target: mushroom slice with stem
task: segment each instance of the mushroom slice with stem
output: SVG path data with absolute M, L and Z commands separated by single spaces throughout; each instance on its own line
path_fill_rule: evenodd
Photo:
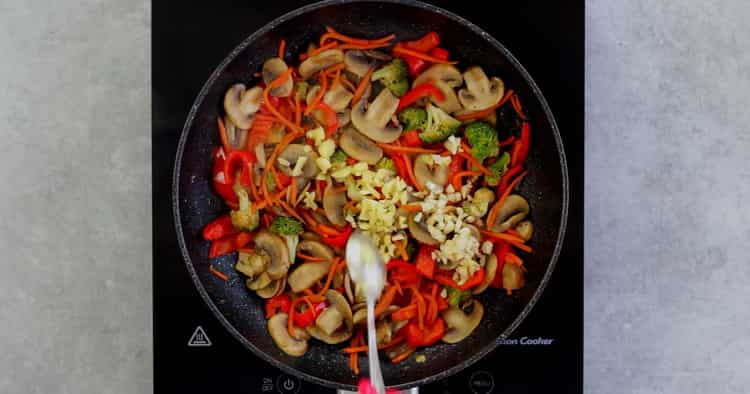
M 345 226 L 347 223 L 344 213 L 343 208 L 347 201 L 346 191 L 335 188 L 330 181 L 324 192 L 323 197 L 323 205 L 325 216 L 330 222 L 336 226 Z
M 312 337 L 320 340 L 328 344 L 337 344 L 347 340 L 352 336 L 353 330 L 353 315 L 349 304 L 342 294 L 334 290 L 326 290 L 325 297 L 329 304 L 327 309 L 335 309 L 335 312 L 322 313 L 316 320 L 316 324 L 307 327 L 306 330 Z M 325 329 L 319 325 L 322 323 L 325 327 Z
M 268 320 L 267 324 L 267 328 L 275 344 L 286 354 L 297 357 L 302 355 L 308 350 L 308 345 L 306 340 L 299 340 L 292 337 L 287 330 L 288 316 L 286 313 L 277 313 Z
M 256 113 L 260 108 L 263 89 L 257 86 L 247 90 L 244 84 L 239 83 L 231 86 L 224 95 L 224 108 L 228 117 L 235 126 L 241 129 L 249 129 L 252 125 Z
M 262 251 L 258 251 L 258 253 L 249 253 L 239 252 L 238 260 L 234 268 L 241 273 L 251 278 L 264 272 L 270 263 L 270 257 Z
M 414 174 L 417 182 L 422 185 L 426 185 L 430 182 L 439 186 L 443 186 L 447 183 L 450 171 L 449 166 L 436 162 L 431 154 L 420 154 L 415 158 L 414 167 Z
M 328 261 L 322 262 L 310 262 L 302 263 L 289 274 L 288 283 L 293 292 L 298 293 L 310 288 L 321 279 L 327 275 L 330 269 L 332 262 Z
M 448 113 L 453 113 L 463 109 L 454 89 L 463 84 L 463 78 L 461 72 L 454 66 L 446 64 L 435 64 L 426 70 L 415 79 L 412 86 L 416 86 L 426 82 L 432 82 L 443 93 L 445 97 L 443 101 L 432 100 L 436 105 Z
M 339 141 L 339 145 L 344 152 L 349 156 L 359 161 L 363 161 L 371 165 L 375 165 L 383 156 L 383 151 L 376 143 L 352 127 L 346 127 L 343 131 Z
M 262 76 L 266 85 L 268 85 L 282 74 L 288 70 L 288 65 L 280 58 L 274 57 L 267 60 L 264 64 L 262 70 Z M 292 91 L 293 85 L 293 81 L 290 74 L 284 83 L 270 91 L 270 95 L 276 97 L 287 97 Z
M 399 99 L 392 94 L 389 89 L 383 89 L 373 102 L 365 109 L 367 99 L 362 99 L 357 102 L 352 109 L 351 114 L 351 121 L 358 131 L 373 140 L 384 143 L 389 143 L 395 141 L 401 135 L 402 129 L 401 125 L 396 126 L 388 124 L 398 108 Z
M 328 49 L 308 58 L 300 64 L 298 69 L 300 76 L 304 79 L 308 79 L 320 70 L 327 68 L 333 65 L 344 61 L 344 55 L 342 51 L 338 49 Z
M 302 144 L 289 144 L 279 155 L 279 159 L 277 159 L 277 166 L 282 173 L 289 176 L 300 176 L 306 178 L 313 178 L 318 174 L 319 168 L 315 162 L 318 156 L 308 145 Z M 293 169 L 297 168 L 297 162 L 300 160 L 304 160 L 300 174 L 295 173 Z M 290 164 L 288 166 L 279 164 L 283 161 Z
M 286 284 L 286 276 L 279 279 L 273 281 L 266 286 L 258 290 L 256 290 L 256 294 L 262 298 L 267 299 L 271 298 L 282 293 L 284 288 Z
M 524 220 L 516 225 L 515 228 L 521 238 L 525 241 L 530 240 L 533 234 L 533 223 L 529 220 Z
M 485 266 L 485 275 L 483 281 L 471 292 L 476 295 L 480 294 L 486 290 L 489 286 L 497 273 L 498 264 L 498 260 L 496 254 L 492 254 L 487 257 L 487 260 Z
M 273 281 L 267 273 L 264 272 L 256 277 L 247 279 L 246 282 L 246 286 L 251 290 L 257 291 L 270 285 Z
M 459 91 L 458 96 L 460 102 L 467 111 L 479 111 L 490 107 L 498 103 L 503 96 L 505 90 L 503 81 L 499 78 L 495 77 L 489 80 L 481 67 L 475 66 L 465 71 L 463 75 L 466 84 L 466 88 Z
M 503 232 L 513 227 L 526 217 L 530 209 L 528 202 L 522 197 L 516 194 L 511 194 L 504 201 L 498 212 L 494 223 L 487 223 L 488 228 L 495 232 Z
M 236 126 L 231 120 L 228 116 L 225 116 L 224 121 L 225 128 L 228 142 L 231 147 L 236 149 L 240 149 L 245 147 L 247 139 L 248 131 L 247 129 L 242 129 Z
M 424 227 L 419 223 L 415 221 L 416 212 L 410 212 L 407 218 L 407 223 L 410 234 L 418 241 L 421 243 L 434 246 L 439 243 L 436 239 L 432 237 L 425 227 Z
M 266 272 L 271 279 L 280 279 L 286 274 L 290 266 L 290 258 L 287 246 L 284 240 L 280 237 L 266 230 L 261 230 L 256 235 L 254 239 L 256 249 L 269 256 L 270 262 Z
M 351 50 L 344 52 L 344 61 L 347 71 L 348 71 L 360 78 L 364 76 L 368 72 L 370 68 L 376 68 L 385 61 L 390 60 L 388 55 L 378 52 L 372 51 Z
M 476 300 L 472 300 L 471 312 L 467 314 L 460 308 L 456 306 L 452 306 L 446 310 L 442 312 L 442 317 L 444 318 L 447 328 L 446 332 L 442 339 L 445 343 L 457 343 L 469 336 L 480 323 L 484 313 L 484 307 Z
M 524 285 L 524 275 L 522 267 L 516 264 L 512 263 L 504 263 L 502 271 L 502 285 L 505 290 L 510 294 L 514 290 L 521 289 Z
M 346 109 L 349 105 L 353 96 L 353 95 L 350 91 L 346 89 L 342 83 L 338 83 L 332 87 L 328 90 L 323 97 L 323 102 L 336 112 L 341 112 Z

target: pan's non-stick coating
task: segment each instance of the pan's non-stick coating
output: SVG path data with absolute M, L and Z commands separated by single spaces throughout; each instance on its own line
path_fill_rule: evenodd
M 418 351 L 426 356 L 426 363 L 415 363 L 413 358 L 399 364 L 384 363 L 383 372 L 387 385 L 402 387 L 425 383 L 457 372 L 491 350 L 517 326 L 533 305 L 552 271 L 563 236 L 567 209 L 567 174 L 560 138 L 552 117 L 541 94 L 526 73 L 507 51 L 488 35 L 466 21 L 434 7 L 410 2 L 363 2 L 333 1 L 306 7 L 278 19 L 245 40 L 217 69 L 201 91 L 187 120 L 180 143 L 175 170 L 175 220 L 186 263 L 199 291 L 219 319 L 239 341 L 258 355 L 285 370 L 319 384 L 340 388 L 353 388 L 356 380 L 349 370 L 347 357 L 337 347 L 312 341 L 309 351 L 300 358 L 291 357 L 278 350 L 267 333 L 262 300 L 245 288 L 243 279 L 233 269 L 233 257 L 225 256 L 213 262 L 231 277 L 225 283 L 209 273 L 208 244 L 200 238 L 201 228 L 227 209 L 211 188 L 212 149 L 218 145 L 216 119 L 221 110 L 222 98 L 229 85 L 239 82 L 254 84 L 252 73 L 259 70 L 264 60 L 275 55 L 280 39 L 287 39 L 287 49 L 296 55 L 321 35 L 326 24 L 346 34 L 363 37 L 378 37 L 395 32 L 399 39 L 413 39 L 433 29 L 441 34 L 443 46 L 451 51 L 452 58 L 460 61 L 460 66 L 481 65 L 488 75 L 500 77 L 518 93 L 531 119 L 533 134 L 528 173 L 520 192 L 529 200 L 536 231 L 531 243 L 535 253 L 524 257 L 528 271 L 526 287 L 510 296 L 492 288 L 479 298 L 486 309 L 484 321 L 466 340 L 454 345 L 440 344 Z M 361 362 L 363 373 L 367 373 L 366 362 Z

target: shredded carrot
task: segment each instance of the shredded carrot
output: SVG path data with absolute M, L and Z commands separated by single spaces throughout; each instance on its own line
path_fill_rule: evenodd
M 330 66 L 323 70 L 327 73 L 325 74 L 330 74 L 340 70 L 343 70 L 346 66 L 347 65 L 343 62 L 339 62 L 334 64 Z
M 224 281 L 228 281 L 229 279 L 227 275 L 217 270 L 213 265 L 209 265 L 209 271 L 214 275 L 220 279 Z
M 515 237 L 511 235 L 503 233 L 499 233 L 480 229 L 480 232 L 487 237 L 508 242 L 513 246 L 519 249 L 528 253 L 532 252 L 532 248 L 524 243 L 523 239 Z
M 416 303 L 412 303 L 395 311 L 390 315 L 393 320 L 407 320 L 412 318 L 416 312 L 417 307 Z
M 475 167 L 482 173 L 486 175 L 491 175 L 492 173 L 490 170 L 485 167 L 475 158 L 469 153 L 465 152 L 462 152 L 458 155 L 463 157 Z
M 346 43 L 362 45 L 365 45 L 377 43 L 381 43 L 393 40 L 396 37 L 395 34 L 390 34 L 386 36 L 376 39 L 369 40 L 367 39 L 362 39 L 344 35 L 338 32 L 330 27 L 326 27 L 327 32 L 321 36 L 320 41 L 322 46 L 329 39 L 337 40 Z
M 309 261 L 316 262 L 320 262 L 327 261 L 327 259 L 319 257 L 310 256 L 298 251 L 297 253 L 296 251 L 296 256 L 302 259 Z
M 518 265 L 523 265 L 523 260 L 517 255 L 513 253 L 507 253 L 505 256 L 505 261 L 508 262 Z
M 450 61 L 437 58 L 429 55 L 422 52 L 410 49 L 403 46 L 397 46 L 393 48 L 394 54 L 399 54 L 412 56 L 419 59 L 427 61 L 432 63 L 449 64 L 457 64 L 457 61 Z
M 401 240 L 403 241 L 397 241 L 396 244 L 397 250 L 403 260 L 408 261 L 409 259 L 408 254 L 406 248 L 407 241 L 405 240 Z
M 229 143 L 224 123 L 221 117 L 218 117 L 217 119 L 219 134 L 221 142 L 222 145 L 226 153 L 228 153 L 232 151 L 232 149 Z
M 454 117 L 458 120 L 463 121 L 482 118 L 486 117 L 490 115 L 498 108 L 504 104 L 513 96 L 514 92 L 512 89 L 509 89 L 501 99 L 495 104 L 485 109 L 473 112 L 461 114 Z
M 417 305 L 418 327 L 423 330 L 424 326 L 425 309 L 426 309 L 425 301 L 422 295 L 418 290 L 417 286 L 411 286 L 412 293 Z
M 250 254 L 254 254 L 256 252 L 255 249 L 251 248 L 237 248 L 238 252 Z
M 338 49 L 345 50 L 353 49 L 364 50 L 376 49 L 386 47 L 392 44 L 389 42 L 384 42 L 380 43 L 362 44 L 347 43 L 337 46 Z
M 266 180 L 268 176 L 269 167 L 271 167 L 276 160 L 277 157 L 289 143 L 303 134 L 302 130 L 298 132 L 295 131 L 288 134 L 277 144 L 267 161 L 267 165 L 265 166 L 261 180 L 261 188 L 262 194 L 266 200 L 268 197 L 268 188 Z
M 400 344 L 404 342 L 405 338 L 402 336 L 396 336 L 386 343 L 377 346 L 379 350 L 387 349 Z M 352 346 L 342 349 L 343 352 L 348 354 L 364 352 L 367 352 L 369 348 L 367 345 L 362 345 L 360 346 Z
M 377 304 L 375 308 L 375 315 L 376 317 L 382 314 L 392 303 L 395 296 L 396 288 L 391 286 L 384 292 Z
M 288 316 L 287 329 L 289 334 L 294 337 L 294 316 L 296 312 L 296 308 L 298 304 L 303 302 L 307 303 L 310 310 L 314 310 L 314 306 L 309 298 L 310 297 L 301 297 L 294 300 L 291 304 Z
M 290 192 L 290 200 L 289 202 L 293 208 L 297 203 L 297 184 L 296 180 L 293 179 L 291 183 L 289 188 Z
M 294 110 L 295 108 L 294 117 L 294 122 L 297 126 L 301 126 L 302 114 L 301 109 L 301 105 L 299 97 L 295 94 L 294 97 Z
M 461 189 L 461 178 L 471 176 L 477 176 L 481 175 L 481 172 L 475 171 L 461 171 L 454 174 L 451 183 L 453 186 L 457 191 Z
M 403 294 L 403 291 L 398 281 L 395 281 L 393 285 L 396 289 L 396 291 L 399 296 Z
M 511 97 L 511 104 L 513 108 L 521 120 L 525 121 L 529 120 L 528 119 L 524 113 L 522 105 L 517 95 L 515 95 Z
M 270 121 L 276 121 L 276 117 L 274 116 L 264 114 L 260 113 L 256 113 L 255 116 L 255 120 Z
M 309 115 L 317 106 L 321 101 L 327 90 L 328 85 L 325 71 L 320 73 L 319 77 L 320 85 L 318 92 L 310 103 L 307 107 L 305 111 L 305 115 Z
M 263 106 L 276 117 L 276 119 L 289 128 L 292 132 L 303 133 L 302 129 L 282 115 L 279 111 L 270 104 L 271 102 L 269 94 L 270 90 L 274 89 L 284 83 L 286 79 L 290 77 L 292 71 L 291 67 L 281 74 L 264 89 L 263 94 Z
M 342 209 L 344 212 L 349 211 L 355 211 L 356 209 L 355 204 L 356 206 L 357 201 L 353 200 L 349 200 L 348 202 L 343 205 Z
M 316 226 L 316 227 L 319 231 L 325 235 L 333 236 L 337 236 L 341 235 L 341 232 L 330 226 L 320 223 Z
M 301 214 L 305 220 L 305 221 L 308 225 L 309 226 L 314 228 L 317 227 L 317 222 L 311 214 L 306 211 L 302 210 L 304 211 L 301 211 Z
M 354 92 L 356 89 L 356 88 L 346 77 L 342 76 L 342 77 L 340 80 L 343 85 L 350 91 Z
M 277 54 L 279 58 L 284 59 L 286 46 L 286 41 L 283 39 L 282 39 L 279 44 L 278 50 Z
M 330 287 L 333 278 L 336 273 L 341 265 L 342 258 L 337 257 L 332 263 L 329 269 L 328 275 L 325 283 L 322 289 L 318 294 L 323 295 Z
M 408 177 L 409 177 L 411 181 L 416 187 L 419 191 L 423 191 L 424 189 L 424 185 L 421 185 L 417 180 L 414 173 L 411 161 L 411 159 L 405 154 L 402 155 L 404 161 Z
M 371 67 L 361 79 L 358 85 L 354 91 L 351 102 L 352 104 L 356 104 L 360 99 L 363 95 L 367 88 L 370 83 L 370 79 L 374 71 L 374 67 Z
M 399 355 L 390 360 L 394 363 L 398 363 L 408 358 L 416 349 L 414 348 L 408 348 L 408 349 Z
M 276 202 L 278 202 L 284 210 L 292 216 L 300 221 L 303 221 L 303 218 L 292 208 L 285 202 L 281 200 L 280 200 Z
M 420 153 L 435 154 L 440 153 L 440 149 L 430 149 L 415 147 L 409 147 L 403 146 L 393 145 L 382 143 L 377 143 L 378 146 L 384 149 L 395 152 L 404 153 Z
M 332 49 L 340 45 L 336 42 L 331 42 L 324 45 L 319 46 L 318 48 L 314 49 L 308 53 L 308 56 L 314 56 L 320 53 L 329 49 Z
M 352 353 L 365 352 L 368 350 L 368 346 L 364 345 L 366 346 L 356 346 L 348 347 L 341 350 L 345 353 Z
M 332 89 L 338 85 L 336 84 L 339 84 L 341 79 L 342 71 L 341 69 L 336 69 L 333 74 L 330 86 L 331 86 L 331 90 Z
M 411 212 L 418 212 L 422 210 L 422 206 L 419 204 L 404 204 L 399 206 L 400 209 Z

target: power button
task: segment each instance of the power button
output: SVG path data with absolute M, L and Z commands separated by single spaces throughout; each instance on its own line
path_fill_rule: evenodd
M 277 378 L 276 385 L 277 389 L 280 394 L 296 394 L 299 390 L 301 385 L 299 379 L 291 375 L 283 374 Z
M 469 386 L 473 394 L 488 394 L 492 392 L 494 388 L 494 380 L 493 376 L 489 373 L 485 371 L 477 371 L 472 374 L 469 381 Z

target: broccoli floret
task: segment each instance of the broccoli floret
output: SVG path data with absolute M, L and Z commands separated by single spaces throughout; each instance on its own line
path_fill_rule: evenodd
M 423 132 L 418 135 L 425 143 L 434 143 L 443 141 L 456 132 L 461 123 L 461 122 L 452 117 L 438 107 L 428 103 L 426 108 L 427 120 Z
M 348 156 L 344 151 L 339 148 L 337 148 L 331 156 L 329 160 L 331 164 L 341 163 L 345 162 L 347 160 Z
M 375 168 L 378 169 L 384 169 L 396 172 L 396 168 L 395 164 L 392 159 L 385 157 L 383 157 L 376 163 Z
M 471 149 L 472 156 L 476 158 L 480 163 L 489 157 L 495 156 L 499 154 L 499 149 L 497 132 L 488 122 L 478 121 L 470 124 L 464 129 L 464 134 L 467 139 Z
M 259 226 L 259 212 L 252 206 L 247 192 L 244 188 L 236 187 L 235 190 L 239 200 L 239 209 L 230 212 L 230 216 L 233 226 L 238 229 L 244 231 L 252 231 Z
M 297 220 L 293 218 L 281 216 L 276 216 L 271 224 L 271 230 L 281 235 L 297 235 L 303 231 L 303 227 L 302 223 Z
M 398 118 L 400 122 L 404 124 L 404 130 L 409 130 L 424 129 L 427 121 L 427 113 L 424 109 L 416 107 L 408 107 L 399 113 Z
M 450 287 L 447 288 L 448 296 L 448 304 L 452 306 L 457 306 L 463 301 L 471 296 L 471 291 L 467 290 L 463 291 Z
M 409 88 L 409 84 L 407 74 L 407 67 L 405 61 L 399 58 L 392 59 L 392 61 L 373 73 L 371 79 L 373 81 L 380 81 L 397 97 L 403 96 Z
M 484 177 L 488 185 L 493 186 L 497 186 L 500 180 L 506 171 L 510 160 L 510 155 L 505 151 L 495 162 L 486 168 L 493 173 Z

